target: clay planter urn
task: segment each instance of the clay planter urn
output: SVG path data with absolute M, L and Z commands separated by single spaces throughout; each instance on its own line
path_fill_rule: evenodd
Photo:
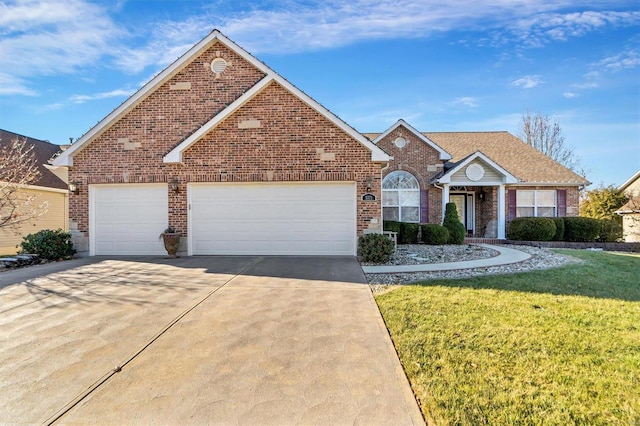
M 164 246 L 170 258 L 176 258 L 179 247 L 180 239 L 182 235 L 174 230 L 170 225 L 164 232 L 160 234 L 163 240 Z

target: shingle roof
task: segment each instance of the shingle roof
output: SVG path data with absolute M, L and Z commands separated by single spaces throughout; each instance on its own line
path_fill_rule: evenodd
M 59 146 L 46 141 L 40 140 L 0 129 L 0 146 L 9 146 L 16 137 L 22 140 L 26 138 L 28 145 L 34 145 L 33 151 L 40 174 L 39 179 L 32 185 L 61 189 L 67 189 L 67 184 L 59 178 L 52 172 L 43 165 L 48 163 L 49 159 L 61 150 Z
M 508 132 L 504 131 L 494 131 L 490 132 L 422 132 L 426 136 L 452 155 L 452 162 L 457 162 L 476 152 L 480 151 L 520 180 L 526 183 L 556 184 L 578 184 L 585 185 L 590 184 L 587 180 L 548 157 Z M 365 133 L 364 135 L 373 141 L 380 133 Z

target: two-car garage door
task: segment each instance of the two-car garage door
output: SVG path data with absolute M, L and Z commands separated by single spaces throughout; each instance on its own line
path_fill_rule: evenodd
M 237 255 L 260 254 L 271 255 L 355 255 L 356 216 L 355 183 L 261 183 L 257 184 L 189 184 L 189 211 L 192 254 L 222 255 L 226 254 Z
M 188 185 L 189 255 L 355 255 L 356 231 L 355 183 L 270 183 L 248 184 L 203 184 Z M 158 237 L 168 223 L 168 189 L 166 184 L 122 185 L 94 185 L 90 189 L 91 254 L 101 255 L 164 254 L 164 249 Z

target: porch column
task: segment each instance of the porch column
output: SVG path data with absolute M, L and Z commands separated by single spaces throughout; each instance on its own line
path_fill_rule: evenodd
M 497 235 L 498 239 L 505 239 L 505 229 L 506 225 L 505 214 L 505 184 L 500 184 L 498 188 L 497 223 Z
M 446 208 L 446 205 L 449 201 L 449 193 L 450 185 L 448 184 L 443 184 L 442 199 L 442 221 L 444 220 Z

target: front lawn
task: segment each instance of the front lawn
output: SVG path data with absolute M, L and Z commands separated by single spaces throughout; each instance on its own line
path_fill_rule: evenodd
M 584 262 L 556 269 L 509 275 L 488 276 L 461 280 L 435 280 L 400 288 L 375 296 L 402 362 L 428 422 L 437 424 L 496 425 L 640 424 L 640 256 L 595 252 L 563 250 L 559 253 L 580 258 Z

